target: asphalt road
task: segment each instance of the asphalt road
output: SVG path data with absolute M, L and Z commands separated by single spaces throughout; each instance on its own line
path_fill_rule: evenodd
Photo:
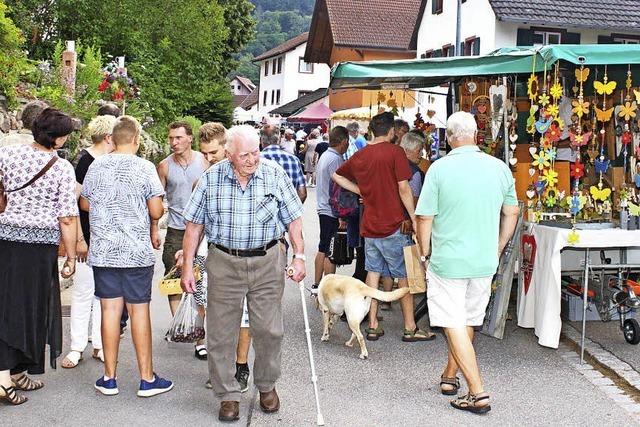
M 435 341 L 426 343 L 402 343 L 400 308 L 395 304 L 382 323 L 386 333 L 378 342 L 368 342 L 369 360 L 359 360 L 357 349 L 343 346 L 350 334 L 345 323 L 336 325 L 330 342 L 320 342 L 322 325 L 320 313 L 308 303 L 323 416 L 327 426 L 519 425 L 635 425 L 639 423 L 618 408 L 608 397 L 564 361 L 558 351 L 539 346 L 532 331 L 518 328 L 513 320 L 508 323 L 504 341 L 480 335 L 477 341 L 479 360 L 487 391 L 491 394 L 493 410 L 483 417 L 458 412 L 449 406 L 449 399 L 439 394 L 437 383 L 446 359 L 445 342 L 440 334 Z M 132 343 L 128 333 L 121 345 L 118 382 L 120 395 L 112 397 L 102 396 L 93 389 L 93 384 L 102 372 L 100 363 L 88 357 L 74 370 L 49 370 L 41 377 L 46 383 L 45 389 L 28 394 L 31 400 L 21 407 L 0 406 L 1 424 L 15 426 L 49 425 L 86 426 L 127 425 L 142 423 L 156 425 L 217 425 L 218 401 L 203 385 L 207 377 L 207 364 L 194 358 L 192 345 L 169 344 L 162 340 L 170 319 L 166 299 L 156 294 L 152 303 L 155 371 L 176 383 L 174 391 L 148 399 L 137 398 L 135 394 L 139 381 Z M 277 387 L 282 404 L 279 414 L 262 414 L 257 403 L 257 392 L 253 387 L 242 396 L 240 425 L 269 426 L 273 425 L 292 426 L 314 425 L 316 421 L 315 403 L 311 381 L 299 292 L 295 284 L 288 283 L 283 301 L 286 329 L 282 359 L 283 373 Z M 315 192 L 312 188 L 306 205 L 305 228 L 307 267 L 311 269 L 318 238 Z M 68 319 L 65 319 L 65 351 L 68 351 Z M 161 263 L 156 264 L 156 275 L 161 276 Z M 350 275 L 352 268 L 345 267 L 340 272 Z

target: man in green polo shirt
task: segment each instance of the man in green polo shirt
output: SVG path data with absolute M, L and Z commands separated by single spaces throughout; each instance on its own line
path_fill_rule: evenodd
M 449 353 L 448 362 L 439 384 L 443 395 L 456 395 L 460 386 L 456 371 L 461 370 L 469 388 L 468 394 L 451 402 L 455 408 L 476 413 L 487 413 L 490 409 L 489 396 L 484 390 L 473 346 L 474 327 L 482 325 L 491 290 L 492 277 L 497 269 L 499 256 L 514 232 L 519 211 L 512 174 L 506 163 L 480 151 L 475 142 L 476 124 L 474 117 L 467 112 L 458 112 L 449 117 L 446 130 L 448 141 L 453 150 L 445 157 L 433 163 L 428 171 L 416 210 L 418 219 L 417 232 L 423 262 L 427 263 L 428 305 L 431 325 L 443 327 L 448 340 Z

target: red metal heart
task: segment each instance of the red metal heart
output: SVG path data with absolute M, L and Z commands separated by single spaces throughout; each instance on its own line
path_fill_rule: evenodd
M 521 247 L 523 260 L 521 269 L 522 268 L 524 279 L 524 287 L 525 295 L 527 294 L 531 283 L 533 268 L 534 268 L 535 258 L 537 246 L 535 238 L 533 235 L 523 234 L 521 241 Z

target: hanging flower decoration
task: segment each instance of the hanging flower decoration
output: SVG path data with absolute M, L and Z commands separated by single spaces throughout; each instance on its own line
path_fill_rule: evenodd
M 532 167 L 536 167 L 540 170 L 544 170 L 543 169 L 550 166 L 550 163 L 546 153 L 542 150 L 539 153 L 535 153 L 531 156 L 535 159 L 532 163 Z
M 637 106 L 635 102 L 632 103 L 628 101 L 624 103 L 626 104 L 620 106 L 622 110 L 618 113 L 619 117 L 623 117 L 625 121 L 629 121 L 631 118 L 635 118 L 636 116 Z
M 573 179 L 579 179 L 583 177 L 584 175 L 584 165 L 580 162 L 579 158 L 578 160 L 570 165 L 570 174 Z
M 538 103 L 542 106 L 547 106 L 550 102 L 550 97 L 546 93 L 542 93 L 539 97 L 538 99 Z
M 546 183 L 549 188 L 554 188 L 556 184 L 558 181 L 558 172 L 552 169 L 549 169 L 544 171 L 542 178 Z
M 547 150 L 553 147 L 553 145 L 551 141 L 547 138 L 543 136 L 540 143 L 542 149 Z
M 555 122 L 556 122 L 559 129 L 562 130 L 564 129 L 565 125 L 565 123 L 563 119 L 559 117 L 557 117 L 556 119 L 555 117 Z
M 555 83 L 550 89 L 550 93 L 552 97 L 556 100 L 557 100 L 562 96 L 563 90 L 563 89 L 560 83 Z
M 545 199 L 545 205 L 549 208 L 553 208 L 557 203 L 557 197 L 555 191 L 549 191 Z
M 559 114 L 559 109 L 558 105 L 554 104 L 551 104 L 546 107 L 547 114 L 555 118 L 557 118 Z
M 527 92 L 529 99 L 535 102 L 538 96 L 537 94 L 538 92 L 538 76 L 533 74 L 529 77 L 529 78 L 527 82 Z
M 555 148 L 552 146 L 545 150 L 545 153 L 549 159 L 549 160 L 553 161 L 556 159 L 557 153 L 556 148 Z
M 553 123 L 549 128 L 545 136 L 549 141 L 553 143 L 559 141 L 561 137 L 561 132 L 559 126 L 555 123 Z

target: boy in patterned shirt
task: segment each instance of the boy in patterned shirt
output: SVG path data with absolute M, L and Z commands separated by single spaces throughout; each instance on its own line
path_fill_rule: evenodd
M 157 232 L 157 221 L 163 214 L 162 198 L 164 191 L 153 164 L 136 156 L 139 146 L 141 127 L 135 117 L 123 116 L 117 119 L 112 136 L 116 151 L 95 160 L 89 168 L 83 184 L 80 202 L 81 209 L 89 212 L 91 243 L 87 263 L 93 268 L 95 284 L 95 294 L 101 299 L 103 348 L 104 352 L 104 376 L 97 380 L 95 388 L 105 395 L 114 395 L 119 393 L 116 382 L 116 369 L 120 336 L 120 319 L 125 303 L 132 322 L 132 334 L 141 378 L 138 396 L 147 398 L 173 389 L 173 383 L 154 374 L 152 360 L 152 345 L 149 306 L 155 259 L 154 249 L 161 248 Z

